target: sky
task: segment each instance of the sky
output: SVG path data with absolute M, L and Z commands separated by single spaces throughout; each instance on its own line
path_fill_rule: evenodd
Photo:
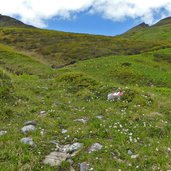
M 107 35 L 111 35 L 111 36 L 120 34 L 128 30 L 138 24 L 144 22 L 151 25 L 162 19 L 166 17 L 171 16 L 171 0 L 0 0 L 0 13 L 3 15 L 7 15 L 13 17 L 22 21 L 27 24 L 29 24 L 41 28 L 71 32 L 82 33 L 96 34 Z

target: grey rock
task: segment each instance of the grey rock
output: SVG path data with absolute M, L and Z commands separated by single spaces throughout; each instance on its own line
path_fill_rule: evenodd
M 82 143 L 75 143 L 71 145 L 70 144 L 69 151 L 70 153 L 71 151 L 71 153 L 79 150 L 83 145 Z
M 87 123 L 88 119 L 84 118 L 79 118 L 81 119 L 77 119 L 73 120 L 76 122 L 80 122 L 84 124 Z
M 88 170 L 88 166 L 86 162 L 84 162 L 80 164 L 80 171 L 87 171 Z
M 47 164 L 51 166 L 58 166 L 62 163 L 60 162 L 66 161 L 66 159 L 70 157 L 70 155 L 66 153 L 62 152 L 58 152 L 54 151 L 55 152 L 52 152 L 48 155 L 47 155 L 43 161 L 44 164 Z
M 8 131 L 0 131 L 0 136 L 2 136 L 8 133 L 6 132 Z
M 37 125 L 35 121 L 26 121 L 24 124 L 24 126 L 31 125 L 36 126 Z
M 35 145 L 34 140 L 33 142 L 32 138 L 29 137 L 23 138 L 19 141 L 23 143 L 31 146 L 34 147 Z
M 61 164 L 61 162 L 65 161 L 67 160 L 72 166 L 73 162 L 70 158 L 73 156 L 69 154 L 71 153 L 73 154 L 74 152 L 77 153 L 79 149 L 84 145 L 80 143 L 75 143 L 71 145 L 70 144 L 64 145 L 59 145 L 55 140 L 56 147 L 56 151 L 51 152 L 49 155 L 47 155 L 43 161 L 44 164 L 49 164 L 51 166 L 57 166 Z
M 88 151 L 89 153 L 101 150 L 103 146 L 102 145 L 98 143 L 94 143 L 89 149 Z
M 128 150 L 128 154 L 131 155 L 134 153 L 130 150 Z
M 70 144 L 64 145 L 59 147 L 59 151 L 67 153 L 72 153 L 77 151 L 84 145 L 81 143 L 77 143 L 79 142 L 75 143 L 71 145 Z
M 70 144 L 66 144 L 68 145 L 58 145 L 58 148 L 60 152 L 70 153 L 69 152 L 69 150 Z
M 27 125 L 25 126 L 20 130 L 24 133 L 30 132 L 35 130 L 37 128 L 33 125 Z

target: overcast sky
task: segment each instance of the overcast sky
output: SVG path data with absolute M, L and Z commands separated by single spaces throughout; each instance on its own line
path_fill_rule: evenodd
M 103 34 L 110 35 L 122 33 L 131 27 L 141 22 L 144 22 L 151 25 L 160 19 L 164 18 L 171 15 L 171 0 L 0 0 L 0 13 L 2 14 L 11 16 L 19 19 L 26 23 L 42 28 L 54 29 L 66 31 L 77 32 L 83 32 L 97 34 Z

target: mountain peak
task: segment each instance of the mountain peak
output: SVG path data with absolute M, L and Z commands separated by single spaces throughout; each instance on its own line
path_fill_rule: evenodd
M 29 28 L 27 27 L 33 28 L 33 26 L 25 24 L 22 22 L 18 20 L 8 16 L 4 15 L 1 15 L 0 13 L 0 27 L 25 27 Z
M 135 28 L 140 27 L 138 28 L 142 27 L 140 28 L 145 28 L 149 27 L 149 25 L 143 22 L 143 23 L 140 24 L 134 27 Z
M 125 34 L 129 33 L 130 35 L 130 33 L 133 34 L 141 30 L 143 30 L 151 26 L 149 26 L 149 25 L 143 22 L 143 23 L 140 24 L 127 31 Z

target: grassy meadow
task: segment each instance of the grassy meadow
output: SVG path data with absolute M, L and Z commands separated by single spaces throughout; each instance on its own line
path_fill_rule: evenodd
M 1 151 L 0 156 L 0 170 L 9 171 L 19 170 L 22 171 L 42 170 L 47 171 L 57 170 L 70 171 L 70 163 L 64 161 L 60 167 L 51 167 L 42 163 L 45 156 L 55 149 L 55 145 L 50 141 L 56 141 L 62 144 L 77 142 L 84 143 L 83 147 L 79 153 L 71 159 L 74 161 L 73 167 L 76 171 L 79 170 L 79 163 L 86 161 L 94 171 L 116 171 L 120 170 L 125 171 L 135 171 L 160 170 L 165 171 L 171 169 L 171 124 L 171 65 L 169 57 L 165 58 L 166 54 L 170 54 L 170 49 L 159 50 L 152 52 L 148 52 L 137 55 L 122 55 L 118 56 L 114 55 L 82 61 L 76 63 L 58 70 L 53 69 L 45 61 L 40 58 L 35 58 L 30 55 L 17 52 L 15 50 L 4 45 L 0 45 L 0 50 L 0 103 L 1 107 L 0 116 L 0 129 L 8 132 L 0 138 Z M 37 123 L 37 128 L 35 132 L 24 135 L 20 132 L 24 122 L 29 120 L 35 120 Z M 107 94 L 118 89 L 120 86 L 124 91 L 124 95 L 120 101 L 107 101 Z M 31 136 L 37 146 L 34 148 L 22 144 L 19 140 L 25 136 Z M 88 147 L 97 142 L 103 145 L 102 150 L 92 153 L 87 153 Z M 88 123 L 82 124 L 73 120 L 86 117 Z M 129 150 L 138 157 L 132 159 L 128 152 Z M 46 111 L 46 116 L 39 115 L 40 111 Z M 42 137 L 40 132 L 42 128 L 45 129 L 45 133 Z M 67 129 L 66 135 L 61 133 L 61 129 Z M 96 117 L 100 115 L 102 119 Z

